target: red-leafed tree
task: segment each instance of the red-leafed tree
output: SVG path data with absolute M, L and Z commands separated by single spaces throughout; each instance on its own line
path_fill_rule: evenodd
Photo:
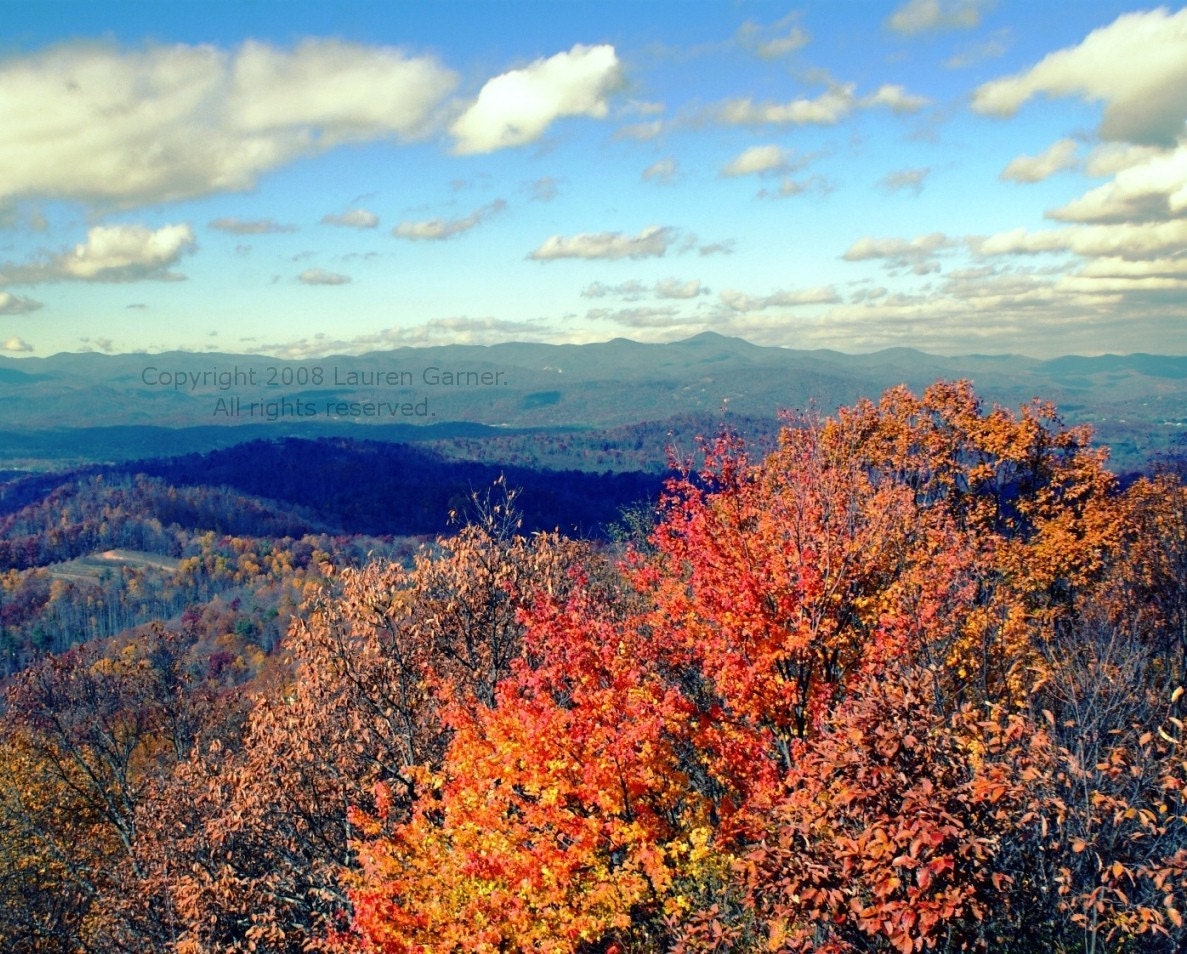
M 1017 860 L 1063 819 L 1059 789 L 1045 784 L 1062 751 L 1037 729 L 1027 704 L 1054 673 L 1050 648 L 1061 629 L 1099 589 L 1122 548 L 1114 481 L 1083 430 L 1065 429 L 1050 407 L 1036 403 L 1017 414 L 983 406 L 968 384 L 938 384 L 919 398 L 900 388 L 825 420 L 809 415 L 788 419 L 775 452 L 755 463 L 728 437 L 708 448 L 705 469 L 673 483 L 650 547 L 627 561 L 620 595 L 575 599 L 526 615 L 525 656 L 496 690 L 494 707 L 450 706 L 445 717 L 455 733 L 441 772 L 419 777 L 426 792 L 409 821 L 391 826 L 389 812 L 361 812 L 363 874 L 353 890 L 357 930 L 379 951 L 529 948 L 562 951 L 621 949 L 785 949 L 820 944 L 921 949 L 949 937 L 986 944 L 1033 911 L 1034 879 Z

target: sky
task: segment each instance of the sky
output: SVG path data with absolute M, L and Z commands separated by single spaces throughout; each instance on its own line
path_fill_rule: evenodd
M 205 0 L 195 3 L 0 0 L 0 355 L 205 351 L 307 358 L 449 343 L 671 341 L 709 330 L 766 345 L 860 353 L 904 345 L 939 354 L 1187 353 L 1187 8 L 1100 0 L 807 0 L 798 4 L 740 0 L 370 0 Z

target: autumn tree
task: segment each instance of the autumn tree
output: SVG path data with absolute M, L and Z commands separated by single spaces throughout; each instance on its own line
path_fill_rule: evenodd
M 190 666 L 191 639 L 157 626 L 108 645 L 88 644 L 46 660 L 20 675 L 6 695 L 2 737 L 6 757 L 0 767 L 0 852 L 15 861 L 0 890 L 8 899 L 0 916 L 0 937 L 6 950 L 117 951 L 163 950 L 172 933 L 169 905 L 157 906 L 142 837 L 143 816 L 163 780 L 205 734 L 225 728 L 208 716 L 215 695 Z M 234 711 L 223 706 L 220 714 L 231 719 Z
M 828 943 L 920 949 L 952 934 L 977 944 L 1024 920 L 1025 903 L 995 929 L 980 922 L 1013 883 L 1034 887 L 1027 872 L 996 865 L 1036 830 L 1060 821 L 1058 793 L 1029 786 L 1049 770 L 1026 745 L 1045 739 L 1024 704 L 1049 674 L 1050 641 L 1100 584 L 1120 547 L 1114 482 L 1084 430 L 1064 428 L 1051 408 L 1037 403 L 1015 413 L 983 406 L 968 383 L 938 384 L 918 398 L 901 388 L 825 420 L 810 414 L 788 418 L 775 451 L 757 463 L 728 435 L 706 449 L 706 467 L 673 483 L 649 548 L 628 558 L 616 598 L 574 599 L 526 617 L 525 654 L 495 691 L 495 707 L 451 706 L 444 715 L 455 733 L 441 772 L 418 776 L 425 793 L 408 821 L 391 825 L 384 786 L 377 811 L 359 810 L 363 875 L 354 891 L 357 929 L 379 950 L 457 950 L 470 938 L 483 949 L 648 950 L 682 937 L 686 948 Z M 994 841 L 989 832 L 1009 820 L 1018 841 Z M 754 854 L 784 838 L 785 854 Z M 795 900 L 796 885 L 826 893 Z M 790 907 L 763 907 L 783 892 Z M 903 873 L 882 870 L 901 854 Z
M 182 926 L 181 951 L 302 950 L 336 945 L 352 909 L 342 880 L 355 866 L 354 841 L 359 834 L 347 810 L 352 806 L 379 816 L 375 788 L 382 787 L 385 818 L 402 821 L 416 799 L 415 771 L 439 767 L 452 730 L 439 717 L 443 699 L 476 706 L 493 700 L 493 690 L 520 651 L 520 615 L 536 591 L 564 594 L 570 586 L 566 569 L 582 548 L 553 534 L 522 536 L 502 499 L 483 522 L 470 524 L 420 554 L 411 568 L 379 561 L 340 573 L 333 588 L 313 598 L 285 641 L 293 675 L 255 704 L 241 744 L 208 748 L 177 773 L 177 810 L 158 818 L 153 834 L 163 856 L 172 848 L 187 858 L 185 871 L 166 873 Z

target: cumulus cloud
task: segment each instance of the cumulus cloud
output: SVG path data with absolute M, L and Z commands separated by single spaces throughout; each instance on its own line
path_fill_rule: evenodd
M 250 220 L 245 220 L 234 217 L 221 217 L 208 223 L 209 228 L 237 235 L 250 235 L 284 233 L 290 233 L 298 230 L 296 225 L 278 223 L 274 219 Z
M 940 267 L 936 255 L 942 250 L 954 247 L 959 243 L 941 233 L 932 233 L 908 240 L 900 238 L 880 238 L 864 237 L 855 242 L 841 257 L 847 261 L 885 260 L 889 268 L 896 269 L 908 269 L 919 276 L 939 271 Z
M 250 40 L 231 52 L 214 46 L 162 45 L 129 52 L 97 43 L 72 43 L 0 62 L 0 196 L 37 196 L 86 200 L 120 206 L 148 204 L 252 187 L 261 174 L 301 156 L 315 154 L 342 143 L 422 135 L 455 85 L 454 74 L 429 57 L 410 57 L 396 49 L 313 38 L 287 50 Z
M 369 229 L 377 227 L 380 218 L 374 213 L 363 208 L 355 208 L 342 213 L 330 213 L 323 216 L 321 220 L 321 224 L 360 229 Z
M 892 84 L 884 84 L 874 93 L 862 99 L 861 104 L 867 108 L 881 106 L 891 109 L 895 113 L 903 114 L 916 112 L 929 104 L 930 100 L 925 97 L 909 93 L 902 85 Z
M 576 45 L 570 50 L 494 77 L 483 86 L 476 100 L 451 127 L 455 141 L 455 151 L 461 154 L 487 153 L 503 148 L 523 145 L 537 140 L 555 120 L 570 116 L 605 117 L 608 113 L 607 97 L 621 85 L 620 66 L 614 48 L 608 45 L 592 46 Z
M 16 336 L 12 336 L 3 341 L 0 345 L 0 350 L 6 353 L 15 354 L 32 352 L 34 350 L 32 346 L 23 339 Z
M 669 278 L 657 282 L 655 286 L 656 297 L 668 299 L 692 299 L 704 294 L 708 294 L 709 290 L 703 287 L 701 281 L 695 279 L 686 281 L 682 281 L 676 278 Z
M 795 160 L 792 153 L 776 145 L 762 145 L 748 148 L 724 166 L 721 171 L 722 177 L 738 177 L 748 175 L 762 175 L 781 174 L 803 166 L 803 162 Z
M 1073 140 L 1064 138 L 1054 143 L 1038 156 L 1020 156 L 1009 162 L 1000 175 L 1000 179 L 1022 183 L 1034 183 L 1042 181 L 1063 170 L 1075 168 L 1077 164 L 1077 143 Z
M 6 292 L 0 292 L 0 315 L 25 314 L 42 308 L 42 303 L 30 298 L 16 295 Z
M 1156 257 L 1180 255 L 1187 244 L 1187 218 L 1165 222 L 1073 225 L 1057 229 L 1034 231 L 1021 228 L 995 234 L 972 244 L 975 251 L 983 255 L 1032 254 L 1069 252 L 1086 257 L 1105 257 L 1136 261 Z
M 1013 116 L 1024 103 L 1040 93 L 1052 96 L 1076 96 L 1105 105 L 1099 133 L 1103 139 L 1149 145 L 1172 146 L 1182 136 L 1187 115 L 1187 9 L 1171 14 L 1165 7 L 1150 11 L 1124 14 L 1108 26 L 1095 30 L 1081 44 L 1051 53 L 1029 70 L 989 82 L 976 89 L 972 105 L 977 112 L 1000 116 Z
M 896 32 L 907 35 L 913 35 L 933 31 L 976 28 L 980 23 L 982 9 L 988 6 L 991 0 L 910 0 L 896 9 L 888 19 L 887 25 Z
M 1125 169 L 1142 164 L 1165 155 L 1166 151 L 1160 147 L 1150 146 L 1140 146 L 1128 143 L 1107 142 L 1096 145 L 1090 152 L 1084 163 L 1084 171 L 1090 176 L 1112 176 Z
M 352 280 L 350 276 L 317 268 L 311 268 L 302 272 L 298 277 L 298 281 L 307 285 L 342 285 L 350 283 Z
M 675 181 L 679 170 L 678 162 L 672 158 L 665 158 L 654 163 L 642 172 L 642 180 L 662 184 L 670 184 Z
M 532 259 L 543 261 L 568 258 L 616 260 L 626 258 L 636 259 L 652 257 L 662 257 L 677 237 L 677 231 L 670 227 L 651 226 L 643 230 L 635 237 L 618 232 L 581 233 L 571 236 L 552 235 L 528 256 Z
M 182 257 L 196 249 L 192 230 L 188 224 L 164 226 L 156 230 L 130 225 L 94 226 L 88 230 L 86 241 L 69 250 L 43 261 L 30 264 L 0 264 L 0 285 L 37 284 L 62 281 L 127 282 L 146 280 L 179 280 L 185 277 L 170 270 Z
M 395 227 L 392 234 L 397 237 L 415 241 L 437 241 L 453 238 L 471 230 L 485 220 L 505 209 L 507 204 L 504 200 L 500 199 L 483 206 L 462 218 L 449 220 L 437 219 L 415 222 L 403 222 Z
M 1168 219 L 1187 213 L 1187 145 L 1180 145 L 1177 149 L 1167 152 L 1146 152 L 1144 157 L 1129 154 L 1130 163 L 1118 171 L 1112 181 L 1096 188 L 1051 213 L 1052 217 L 1063 220 L 1085 222 L 1117 222 Z

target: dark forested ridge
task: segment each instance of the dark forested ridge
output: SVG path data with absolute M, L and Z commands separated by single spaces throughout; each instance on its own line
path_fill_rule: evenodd
M 642 472 L 594 473 L 569 470 L 545 470 L 449 458 L 424 447 L 367 440 L 282 438 L 250 441 L 214 451 L 84 468 L 62 474 L 39 474 L 20 478 L 0 488 L 0 514 L 10 514 L 45 497 L 57 488 L 101 475 L 147 475 L 171 487 L 229 488 L 247 496 L 273 502 L 267 508 L 274 523 L 266 527 L 258 502 L 241 512 L 230 506 L 222 514 L 209 510 L 193 517 L 203 528 L 231 532 L 262 533 L 327 530 L 343 534 L 414 535 L 446 532 L 454 515 L 464 512 L 473 493 L 490 487 L 500 478 L 520 492 L 520 508 L 526 530 L 555 529 L 578 536 L 598 535 L 619 516 L 620 510 L 641 500 L 656 500 L 663 476 Z M 174 493 L 169 507 L 178 507 Z

